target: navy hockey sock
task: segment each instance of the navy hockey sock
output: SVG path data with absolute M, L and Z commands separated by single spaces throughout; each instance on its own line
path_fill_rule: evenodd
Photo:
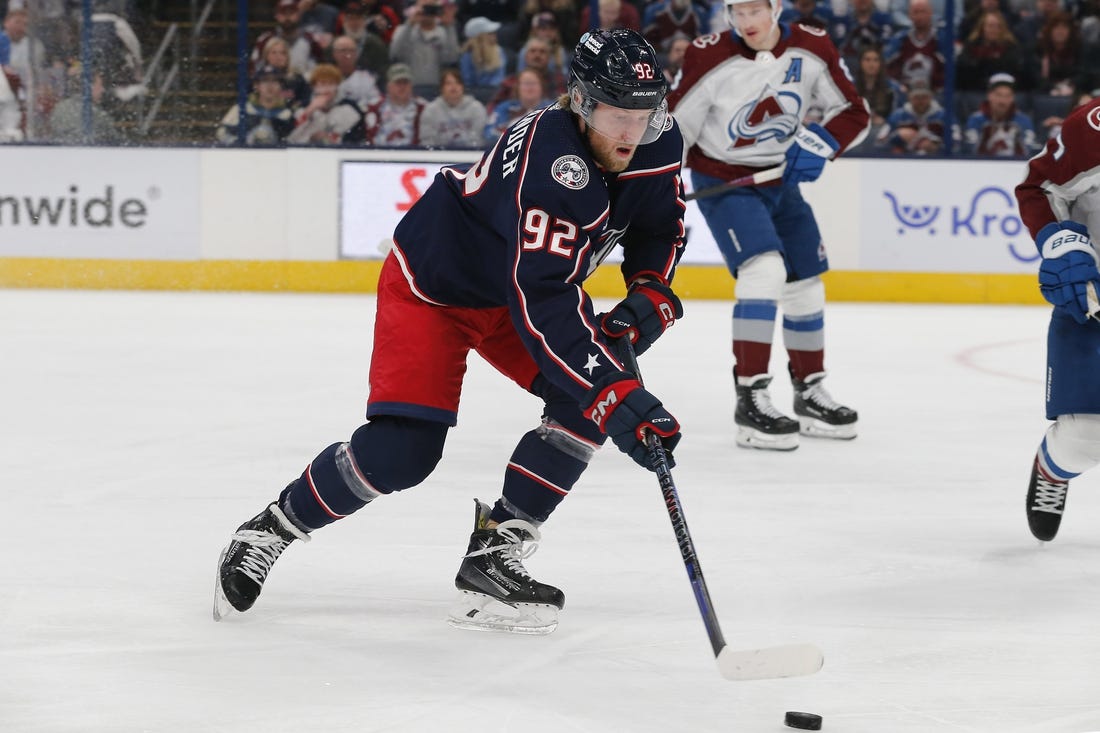
M 567 442 L 563 444 L 567 452 L 555 444 L 564 441 L 575 442 L 573 438 L 562 438 L 561 431 L 543 426 L 524 435 L 515 449 L 507 467 L 502 498 L 496 502 L 489 518 L 499 523 L 517 517 L 537 524 L 545 521 L 570 490 L 586 468 L 591 448 L 582 460 Z
M 280 505 L 295 524 L 308 531 L 322 527 L 357 511 L 378 496 L 409 488 L 420 483 L 433 471 L 441 456 L 448 427 L 441 423 L 381 415 L 355 431 L 350 442 L 333 444 L 322 451 L 307 467 L 301 476 L 286 488 L 280 498 Z

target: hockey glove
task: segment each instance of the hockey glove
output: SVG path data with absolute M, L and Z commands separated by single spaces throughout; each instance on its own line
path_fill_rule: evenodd
M 664 409 L 660 401 L 642 387 L 637 379 L 624 371 L 608 376 L 596 383 L 583 399 L 582 406 L 584 415 L 595 422 L 598 427 L 610 437 L 617 447 L 640 465 L 652 471 L 657 470 L 649 461 L 644 432 L 650 431 L 659 436 L 670 468 L 676 464 L 671 453 L 680 439 L 680 427 L 676 419 Z
M 1084 324 L 1089 320 L 1089 306 L 1086 286 L 1091 282 L 1094 287 L 1100 288 L 1100 272 L 1097 267 L 1098 259 L 1085 226 L 1072 221 L 1047 223 L 1038 233 L 1036 239 L 1042 258 L 1039 274 L 1040 290 L 1045 299 L 1056 308 L 1061 308 L 1078 322 Z
M 821 174 L 825 164 L 839 149 L 839 145 L 830 133 L 815 123 L 797 129 L 794 135 L 794 142 L 786 149 L 786 162 L 782 180 L 786 184 L 794 184 L 816 181 Z
M 637 355 L 644 353 L 677 319 L 683 317 L 683 308 L 680 300 L 668 286 L 653 280 L 632 285 L 626 297 L 601 318 L 601 329 L 609 338 L 618 339 L 631 333 L 631 342 Z

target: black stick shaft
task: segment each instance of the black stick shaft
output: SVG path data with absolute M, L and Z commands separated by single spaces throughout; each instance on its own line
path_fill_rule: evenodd
M 726 645 L 709 593 L 681 505 L 673 478 L 659 436 L 647 430 L 646 439 L 650 463 L 654 466 L 666 507 L 688 576 L 714 653 L 716 657 Z M 626 367 L 642 383 L 642 378 L 633 346 L 628 336 L 618 339 L 618 349 Z

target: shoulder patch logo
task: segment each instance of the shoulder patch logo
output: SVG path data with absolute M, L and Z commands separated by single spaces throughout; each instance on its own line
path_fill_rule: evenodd
M 698 37 L 692 41 L 692 45 L 698 48 L 703 49 L 711 45 L 717 44 L 721 39 L 720 33 L 712 33 Z
M 576 155 L 566 155 L 558 158 L 552 165 L 552 177 L 559 183 L 569 189 L 578 190 L 583 189 L 589 181 L 589 172 L 583 160 Z
M 1088 112 L 1086 118 L 1088 124 L 1095 130 L 1100 131 L 1100 107 L 1096 107 Z

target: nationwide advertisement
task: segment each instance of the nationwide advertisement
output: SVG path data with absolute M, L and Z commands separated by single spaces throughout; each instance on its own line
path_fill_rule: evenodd
M 199 255 L 199 155 L 198 151 L 152 149 L 13 147 L 3 150 L 4 176 L 0 176 L 0 256 L 123 259 L 197 259 Z

